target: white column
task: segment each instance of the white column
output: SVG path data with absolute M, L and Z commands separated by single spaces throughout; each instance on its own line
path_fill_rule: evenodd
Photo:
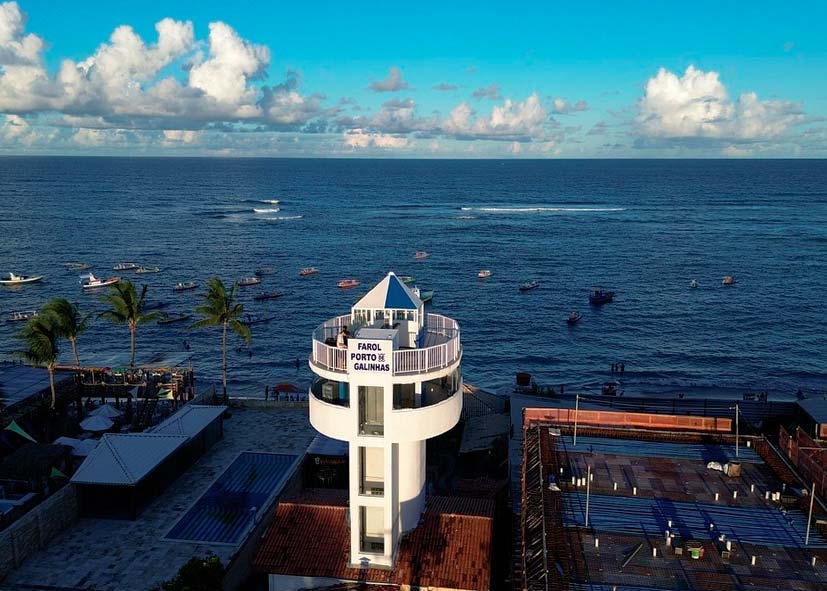
M 398 473 L 398 482 L 401 528 L 404 533 L 416 527 L 424 507 L 425 499 L 426 467 L 425 441 L 410 442 L 395 444 L 398 448 L 398 463 L 394 468 Z

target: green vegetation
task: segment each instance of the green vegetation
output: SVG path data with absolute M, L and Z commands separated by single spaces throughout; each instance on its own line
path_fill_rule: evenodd
M 151 591 L 221 591 L 225 570 L 219 558 L 211 553 L 203 558 L 192 558 L 181 568 L 173 579 L 163 582 L 160 586 L 154 587 Z
M 19 353 L 26 361 L 38 366 L 45 366 L 49 374 L 51 394 L 51 409 L 55 409 L 56 401 L 56 393 L 54 381 L 54 374 L 56 362 L 59 355 L 59 341 L 61 337 L 60 327 L 56 317 L 52 314 L 47 312 L 28 321 L 18 335 L 24 343 L 25 349 Z
M 237 288 L 237 283 L 233 283 L 229 292 L 221 280 L 217 277 L 213 277 L 207 283 L 208 291 L 204 296 L 204 303 L 194 310 L 204 318 L 191 325 L 191 328 L 197 328 L 222 325 L 222 360 L 223 394 L 226 401 L 227 395 L 227 336 L 229 327 L 249 344 L 252 339 L 252 334 L 249 326 L 241 319 L 243 315 L 243 304 L 236 302 Z
M 54 298 L 43 307 L 43 312 L 53 316 L 57 324 L 59 331 L 61 337 L 69 340 L 71 346 L 76 368 L 80 366 L 80 362 L 77 349 L 77 340 L 78 336 L 87 330 L 91 324 L 92 318 L 89 314 L 84 315 L 80 311 L 79 306 L 75 303 L 71 303 L 64 298 Z
M 134 285 L 129 280 L 124 280 L 110 286 L 110 294 L 101 299 L 110 305 L 111 309 L 101 313 L 100 316 L 117 324 L 127 324 L 130 332 L 130 348 L 131 352 L 130 367 L 134 369 L 135 353 L 135 335 L 138 325 L 151 321 L 159 317 L 158 312 L 145 313 L 147 285 L 143 286 L 139 296 Z

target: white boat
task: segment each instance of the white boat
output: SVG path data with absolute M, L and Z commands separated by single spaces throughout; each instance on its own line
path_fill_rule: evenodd
M 244 277 L 238 281 L 238 286 L 244 287 L 245 286 L 251 286 L 261 284 L 261 279 L 252 275 L 251 277 Z
M 141 267 L 139 264 L 131 262 L 123 262 L 119 263 L 113 267 L 113 270 L 120 271 L 131 270 L 135 270 Z
M 694 279 L 692 279 L 690 284 L 690 288 L 694 289 L 697 288 L 698 285 L 696 280 Z
M 300 270 L 299 273 L 300 276 L 309 276 L 315 274 L 316 274 L 320 271 L 317 268 L 313 267 L 305 267 Z
M 478 278 L 484 279 L 489 277 L 493 274 L 490 270 L 484 269 L 485 270 L 480 270 L 478 273 Z
M 39 316 L 38 311 L 34 310 L 30 310 L 28 311 L 18 311 L 12 312 L 8 315 L 7 320 L 9 322 L 21 322 L 30 320 Z
M 35 276 L 19 275 L 9 272 L 9 279 L 0 279 L 0 284 L 7 285 L 17 285 L 36 282 L 42 280 L 44 276 Z
M 418 260 L 424 259 L 429 257 L 430 255 L 428 252 L 424 251 L 417 251 L 414 256 L 415 259 Z
M 361 283 L 355 279 L 343 279 L 338 282 L 338 287 L 344 289 L 352 288 L 357 286 Z
M 82 282 L 82 287 L 84 290 L 95 289 L 104 287 L 118 283 L 122 279 L 119 277 L 112 277 L 105 279 L 101 279 L 96 277 L 91 273 L 85 278 L 87 278 L 86 282 Z
M 139 266 L 135 271 L 136 274 L 141 274 L 158 273 L 162 271 L 158 266 L 152 267 Z
M 197 283 L 193 281 L 188 281 L 186 282 L 179 282 L 173 287 L 173 291 L 179 292 L 194 289 L 198 287 Z
M 736 279 L 732 276 L 724 276 L 722 280 L 722 285 L 723 285 L 727 286 L 736 284 Z

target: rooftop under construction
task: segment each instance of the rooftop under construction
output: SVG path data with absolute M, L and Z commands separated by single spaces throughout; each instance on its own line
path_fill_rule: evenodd
M 658 416 L 655 424 L 647 425 L 649 414 L 580 412 L 577 425 L 574 410 L 526 409 L 524 421 L 520 529 L 522 589 L 539 590 L 647 591 L 747 589 L 758 591 L 781 589 L 822 590 L 827 584 L 827 531 L 822 503 L 811 503 L 806 487 L 774 447 L 761 436 L 735 436 L 729 419 Z M 808 528 L 810 506 L 814 514 Z

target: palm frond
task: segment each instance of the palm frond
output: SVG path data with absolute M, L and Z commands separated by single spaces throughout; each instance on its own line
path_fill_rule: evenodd
M 249 345 L 252 340 L 252 332 L 250 326 L 244 322 L 236 319 L 231 319 L 229 322 L 230 327 L 240 336 L 245 339 L 246 343 Z

